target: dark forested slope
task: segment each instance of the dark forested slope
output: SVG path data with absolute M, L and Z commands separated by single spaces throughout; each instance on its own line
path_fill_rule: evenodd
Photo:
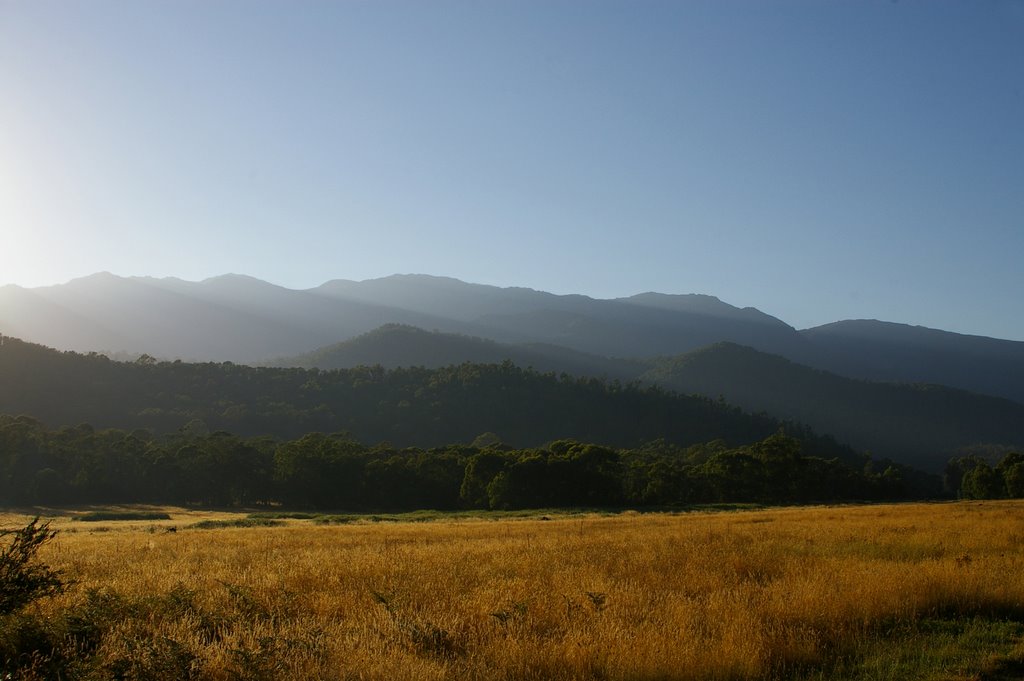
M 928 469 L 940 469 L 956 451 L 977 444 L 1024 446 L 1024 405 L 1012 401 L 929 384 L 902 384 L 860 381 L 795 364 L 783 358 L 736 345 L 724 343 L 673 358 L 660 360 L 643 378 L 683 392 L 723 396 L 726 401 L 752 411 L 765 411 L 776 417 L 800 421 L 861 449 Z
M 119 363 L 102 356 L 57 351 L 6 337 L 0 347 L 0 413 L 27 414 L 55 426 L 87 422 L 96 427 L 145 428 L 164 433 L 181 429 L 224 430 L 243 435 L 294 437 L 311 431 L 347 431 L 363 442 L 389 441 L 398 446 L 434 446 L 471 441 L 482 432 L 496 433 L 503 441 L 518 446 L 533 446 L 564 437 L 616 446 L 632 446 L 659 439 L 681 445 L 721 439 L 731 444 L 749 443 L 774 433 L 780 423 L 767 416 L 751 416 L 727 405 L 702 398 L 677 395 L 653 388 L 539 373 L 510 364 L 466 364 L 441 369 L 364 367 L 332 371 L 161 362 L 145 357 L 134 363 Z M 853 455 L 827 438 L 815 439 L 822 456 Z M 809 433 L 795 428 L 807 440 Z
M 725 342 L 669 358 L 632 362 L 593 356 L 553 346 L 515 346 L 481 339 L 393 325 L 288 361 L 290 365 L 341 368 L 365 365 L 438 367 L 463 362 L 500 362 L 507 359 L 520 366 L 573 374 L 605 376 L 625 380 L 637 379 L 684 393 L 724 399 L 751 412 L 765 412 L 775 418 L 800 422 L 862 450 L 932 469 L 940 468 L 949 457 L 974 444 L 1020 446 L 1024 443 L 1024 405 L 1012 401 L 936 385 L 861 381 L 796 364 L 781 357 Z

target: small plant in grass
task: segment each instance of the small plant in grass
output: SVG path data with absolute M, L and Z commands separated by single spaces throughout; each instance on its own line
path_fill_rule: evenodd
M 40 547 L 56 535 L 47 523 L 39 524 L 38 516 L 23 528 L 16 530 L 0 530 L 0 537 L 7 541 L 0 552 L 0 679 L 27 678 L 57 678 L 63 675 L 66 662 L 60 650 L 60 637 L 49 622 L 21 610 L 37 599 L 61 593 L 67 587 L 59 572 L 38 561 L 36 555 Z
M 111 680 L 186 681 L 199 678 L 200 667 L 195 655 L 183 644 L 168 637 L 144 635 L 133 637 L 119 633 L 112 635 L 111 647 L 118 652 L 101 666 L 101 672 Z
M 528 605 L 526 601 L 512 601 L 508 606 L 499 610 L 490 613 L 490 616 L 502 624 L 507 624 L 512 621 L 519 620 L 526 616 L 528 609 Z
M 464 647 L 458 639 L 450 632 L 423 618 L 405 615 L 400 612 L 394 605 L 391 598 L 374 590 L 370 592 L 374 600 L 383 607 L 410 648 L 418 653 L 443 658 L 454 658 L 464 653 Z

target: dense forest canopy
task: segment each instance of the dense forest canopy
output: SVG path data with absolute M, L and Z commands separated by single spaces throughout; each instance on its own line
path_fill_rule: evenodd
M 0 393 L 0 412 L 29 414 L 55 426 L 88 422 L 100 427 L 144 427 L 164 433 L 197 418 L 214 430 L 293 437 L 309 431 L 348 430 L 364 441 L 390 440 L 398 444 L 428 446 L 468 440 L 484 430 L 497 432 L 507 441 L 524 447 L 564 436 L 628 447 L 657 436 L 682 443 L 719 436 L 734 444 L 772 433 L 775 425 L 765 422 L 754 429 L 722 414 L 698 415 L 707 409 L 670 394 L 654 401 L 662 415 L 641 414 L 635 384 L 652 385 L 684 395 L 699 395 L 782 421 L 801 423 L 859 450 L 939 473 L 947 460 L 978 446 L 1024 448 L 1024 403 L 936 385 L 870 382 L 841 377 L 743 346 L 720 342 L 679 356 L 630 361 L 590 355 L 550 345 L 510 345 L 473 337 L 390 324 L 342 343 L 258 369 L 230 364 L 161 362 L 144 355 L 140 363 L 106 363 L 94 356 L 59 352 L 9 338 L 0 344 L 0 384 L 19 388 Z M 480 366 L 506 364 L 535 370 L 522 377 Z M 719 427 L 719 432 L 694 432 L 698 419 Z M 681 434 L 665 414 L 685 413 Z M 459 410 L 457 401 L 469 395 L 477 410 Z M 586 414 L 572 413 L 569 402 L 580 405 Z M 438 384 L 461 384 L 461 394 Z M 273 367 L 309 369 L 287 374 Z M 483 407 L 500 403 L 508 406 L 487 412 Z
M 25 415 L 0 416 L 0 495 L 11 503 L 193 503 L 223 506 L 270 504 L 352 509 L 501 508 L 570 505 L 599 506 L 662 506 L 725 501 L 784 502 L 919 498 L 958 494 L 973 498 L 1020 496 L 1024 465 L 1015 452 L 1000 449 L 1001 461 L 983 448 L 950 462 L 943 481 L 886 460 L 875 460 L 801 425 L 747 413 L 721 402 L 637 384 L 535 372 L 511 364 L 465 364 L 436 369 L 364 367 L 331 371 L 158 361 L 145 355 L 135 362 L 115 362 L 101 355 L 60 352 L 6 337 L 0 349 L 0 413 Z
M 556 507 L 667 507 L 720 502 L 800 503 L 821 501 L 931 498 L 941 493 L 937 479 L 903 467 L 864 458 L 854 464 L 821 456 L 814 443 L 778 432 L 747 445 L 732 448 L 719 439 L 683 447 L 658 440 L 636 448 L 621 449 L 565 439 L 518 450 L 501 444 L 491 433 L 480 436 L 475 444 L 426 448 L 363 445 L 344 434 L 310 433 L 296 439 L 246 438 L 224 432 L 205 433 L 190 429 L 160 437 L 142 430 L 95 429 L 87 424 L 53 430 L 28 417 L 0 416 L 0 497 L 16 504 L 164 503 L 249 507 L 263 505 L 346 510 L 501 509 Z

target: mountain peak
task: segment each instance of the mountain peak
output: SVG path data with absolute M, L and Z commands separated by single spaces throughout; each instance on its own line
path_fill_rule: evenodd
M 688 294 L 667 294 L 655 292 L 647 292 L 616 300 L 624 303 L 673 311 L 704 315 L 721 318 L 773 324 L 788 327 L 784 322 L 753 307 L 740 308 L 724 302 L 716 296 L 692 293 Z
M 226 273 L 219 275 L 213 276 L 202 280 L 197 283 L 204 284 L 229 283 L 232 282 L 246 282 L 251 283 L 256 282 L 265 284 L 270 283 L 249 275 L 234 273 Z
M 197 283 L 197 286 L 223 294 L 243 294 L 253 292 L 264 292 L 275 291 L 282 292 L 291 290 L 273 283 L 247 275 L 232 273 L 228 273 L 205 279 Z
M 88 275 L 71 279 L 65 285 L 104 283 L 124 281 L 126 279 L 107 271 L 101 271 Z
M 806 335 L 823 335 L 827 334 L 844 335 L 850 337 L 913 341 L 932 339 L 943 339 L 949 343 L 958 340 L 965 341 L 975 339 L 1024 346 L 1024 342 L 992 338 L 992 337 L 941 330 L 930 327 L 875 319 L 849 319 L 829 323 L 800 331 Z

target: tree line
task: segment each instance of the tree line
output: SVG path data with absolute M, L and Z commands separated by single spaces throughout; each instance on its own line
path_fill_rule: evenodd
M 975 454 L 951 459 L 946 467 L 944 475 L 944 484 L 947 489 L 957 491 L 960 498 L 982 500 L 987 499 L 1024 498 L 1024 452 L 1009 451 L 1004 453 L 997 463 L 993 466 L 984 458 Z
M 492 434 L 481 435 L 474 443 L 428 448 L 365 445 L 344 434 L 309 433 L 297 438 L 245 437 L 220 431 L 208 432 L 198 423 L 171 435 L 157 436 L 145 430 L 96 429 L 88 425 L 50 429 L 30 417 L 0 416 L 0 496 L 10 505 L 66 505 L 96 503 L 191 504 L 220 507 L 278 506 L 336 510 L 497 509 L 560 507 L 660 507 L 723 502 L 798 503 L 825 501 L 917 499 L 941 494 L 937 479 L 899 465 L 863 459 L 857 464 L 822 456 L 813 443 L 780 431 L 750 444 L 732 447 L 719 439 L 682 447 L 660 439 L 634 448 L 617 448 L 563 438 L 535 448 L 511 448 Z

